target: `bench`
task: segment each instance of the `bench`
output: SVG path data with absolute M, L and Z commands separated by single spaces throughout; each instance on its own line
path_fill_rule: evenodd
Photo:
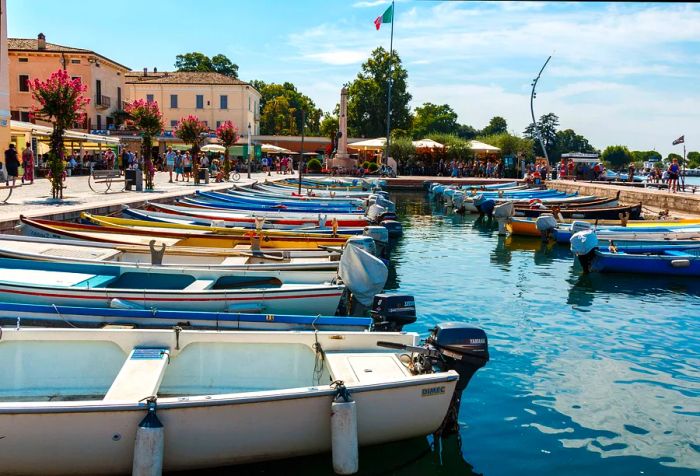
M 4 195 L 4 191 L 8 194 L 3 198 L 5 199 L 0 198 L 0 202 L 6 205 L 13 192 L 15 188 L 22 187 L 21 183 L 16 185 L 0 185 L 0 195 Z
M 112 189 L 112 184 L 121 183 L 121 188 L 118 192 L 124 191 L 125 187 L 125 179 L 120 170 L 95 170 L 93 169 L 89 175 L 88 184 L 91 190 L 96 193 L 109 193 Z
M 388 379 L 403 379 L 411 377 L 410 371 L 399 359 L 397 355 L 389 352 L 349 353 L 331 351 L 326 353 L 326 359 L 332 378 L 336 380 L 341 380 L 347 384 L 352 383 L 369 384 L 382 382 Z
M 167 366 L 169 362 L 169 348 L 134 348 L 107 392 L 103 400 L 110 401 L 128 401 L 137 402 L 147 397 L 156 395 L 162 381 Z

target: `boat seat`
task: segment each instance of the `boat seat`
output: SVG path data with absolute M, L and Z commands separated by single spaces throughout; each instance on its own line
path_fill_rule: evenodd
M 182 290 L 187 291 L 200 291 L 208 289 L 214 284 L 215 280 L 205 279 L 197 279 Z
M 110 275 L 95 275 L 78 283 L 73 287 L 94 288 L 103 288 L 116 279 L 116 276 Z
M 244 265 L 248 263 L 248 257 L 236 256 L 229 256 L 224 259 L 221 263 L 221 265 Z
M 130 401 L 137 402 L 149 396 L 156 395 L 164 375 L 169 359 L 169 348 L 134 348 L 107 392 L 103 400 L 108 401 Z
M 360 353 L 326 352 L 326 358 L 333 380 L 341 380 L 345 383 L 377 383 L 393 379 L 401 379 L 411 377 L 410 371 L 399 359 L 397 354 L 390 352 Z

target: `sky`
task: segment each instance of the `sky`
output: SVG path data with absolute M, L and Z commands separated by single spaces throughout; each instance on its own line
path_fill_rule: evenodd
M 572 128 L 598 148 L 619 144 L 638 150 L 682 153 L 682 146 L 671 146 L 673 140 L 684 134 L 688 150 L 700 150 L 700 5 L 689 3 L 461 2 L 400 0 L 396 2 L 394 47 L 407 70 L 413 109 L 425 102 L 450 105 L 459 115 L 459 122 L 482 129 L 494 115 L 506 118 L 510 132 L 520 134 L 530 122 L 530 84 L 549 55 L 553 55 L 538 84 L 534 110 L 537 117 L 553 111 L 560 119 L 560 129 Z M 33 38 L 42 31 L 49 42 L 90 49 L 136 70 L 157 67 L 159 71 L 172 70 L 176 54 L 197 50 L 211 56 L 222 52 L 238 65 L 242 80 L 260 79 L 269 82 L 291 82 L 325 111 L 331 111 L 338 101 L 341 86 L 353 80 L 372 50 L 378 46 L 389 48 L 390 24 L 376 31 L 373 21 L 391 4 L 385 0 L 264 0 L 246 1 L 122 0 L 110 3 L 75 0 L 7 0 L 9 37 Z

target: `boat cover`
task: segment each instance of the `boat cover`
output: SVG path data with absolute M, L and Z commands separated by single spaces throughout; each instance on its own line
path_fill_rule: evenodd
M 344 251 L 339 264 L 339 274 L 343 281 L 353 294 L 353 295 L 363 306 L 371 306 L 374 296 L 382 291 L 386 283 L 388 276 L 388 270 L 385 264 L 379 259 L 367 252 L 355 246 L 347 246 Z

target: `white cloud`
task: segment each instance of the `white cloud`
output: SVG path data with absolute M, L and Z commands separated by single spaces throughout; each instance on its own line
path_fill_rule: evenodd
M 334 65 L 338 65 L 359 64 L 367 58 L 369 53 L 367 50 L 332 50 L 320 53 L 315 53 L 304 55 L 304 59 L 310 59 L 320 61 L 327 64 Z
M 369 7 L 373 7 L 390 3 L 388 0 L 371 0 L 369 1 L 360 1 L 353 4 L 353 7 L 362 8 Z

